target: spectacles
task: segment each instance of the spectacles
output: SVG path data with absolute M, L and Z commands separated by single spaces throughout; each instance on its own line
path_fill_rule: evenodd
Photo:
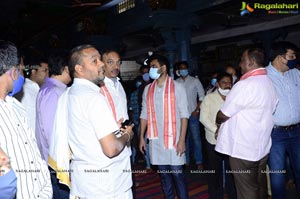
M 110 66 L 116 65 L 120 66 L 122 63 L 122 61 L 118 60 L 120 61 L 116 61 L 116 62 L 110 59 L 111 60 L 109 60 L 105 63 Z

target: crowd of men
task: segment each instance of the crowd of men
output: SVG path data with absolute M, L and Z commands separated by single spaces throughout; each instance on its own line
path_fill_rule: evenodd
M 167 199 L 185 199 L 189 198 L 184 166 L 191 164 L 191 154 L 198 170 L 214 170 L 208 177 L 208 190 L 210 199 L 223 199 L 226 192 L 230 199 L 268 199 L 267 173 L 270 175 L 270 186 L 273 199 L 285 199 L 286 161 L 290 163 L 289 173 L 300 195 L 300 89 L 300 72 L 296 67 L 296 46 L 288 42 L 274 43 L 270 52 L 270 63 L 265 68 L 265 52 L 258 48 L 249 48 L 243 52 L 240 63 L 242 76 L 238 78 L 234 67 L 228 66 L 224 71 L 215 75 L 210 88 L 205 91 L 199 79 L 189 75 L 189 64 L 184 61 L 177 63 L 179 79 L 173 80 L 169 74 L 170 64 L 166 57 L 156 54 L 151 55 L 148 60 L 148 65 L 141 67 L 141 74 L 135 81 L 136 90 L 128 98 L 119 77 L 121 62 L 120 54 L 113 50 L 106 50 L 101 54 L 93 45 L 81 45 L 72 49 L 69 54 L 53 54 L 47 59 L 37 58 L 29 60 L 27 65 L 20 65 L 16 45 L 6 41 L 0 41 L 0 198 L 25 198 L 62 199 L 71 198 L 98 199 L 102 198 L 129 199 L 134 198 L 134 181 L 131 171 L 137 151 L 141 152 L 146 161 L 146 168 L 151 170 L 155 166 L 160 176 L 163 195 Z M 200 130 L 200 121 L 205 128 L 205 140 L 201 141 Z M 202 149 L 205 145 L 207 153 L 207 162 L 204 161 Z

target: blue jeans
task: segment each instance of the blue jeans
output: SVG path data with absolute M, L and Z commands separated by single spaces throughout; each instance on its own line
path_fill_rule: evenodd
M 271 136 L 272 140 L 272 145 L 269 157 L 270 176 L 272 193 L 272 199 L 284 199 L 286 194 L 285 187 L 286 177 L 284 172 L 283 172 L 286 168 L 286 155 L 288 153 L 291 166 L 294 174 L 296 187 L 299 196 L 300 194 L 300 135 L 300 127 L 295 127 L 287 130 L 279 127 L 273 128 Z
M 176 192 L 179 199 L 188 199 L 188 191 L 185 179 L 184 171 L 183 170 L 183 166 L 181 165 L 173 166 L 175 165 L 157 165 L 158 167 L 158 172 L 160 175 L 162 188 L 165 198 L 166 199 L 174 199 L 175 197 L 174 189 L 173 188 L 173 183 L 175 186 Z
M 57 177 L 56 179 L 56 174 L 54 170 L 50 168 L 49 168 L 51 179 L 52 186 L 53 190 L 53 199 L 69 199 L 69 189 L 66 185 L 62 184 L 59 183 Z
M 200 126 L 199 117 L 195 117 L 192 115 L 191 115 L 188 121 L 188 130 L 186 138 L 186 163 L 189 164 L 190 164 L 190 156 L 191 148 L 193 147 L 194 158 L 196 163 L 196 164 L 200 164 L 203 162 L 202 157 L 202 150 L 200 132 Z

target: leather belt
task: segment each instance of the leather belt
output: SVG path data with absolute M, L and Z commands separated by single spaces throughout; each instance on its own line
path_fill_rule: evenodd
M 274 125 L 274 128 L 282 129 L 287 130 L 292 130 L 293 128 L 300 127 L 300 123 L 296 123 L 298 124 L 294 124 L 286 126 L 282 126 Z

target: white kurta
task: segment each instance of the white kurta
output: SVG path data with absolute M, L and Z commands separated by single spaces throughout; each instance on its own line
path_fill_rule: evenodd
M 154 92 L 154 108 L 156 116 L 157 125 L 158 133 L 158 139 L 151 139 L 149 143 L 149 150 L 151 164 L 156 165 L 181 165 L 185 164 L 185 155 L 179 156 L 176 153 L 176 148 L 170 149 L 166 149 L 164 143 L 164 111 L 164 86 L 160 87 L 156 86 Z M 176 143 L 178 142 L 180 134 L 181 122 L 181 118 L 189 119 L 189 113 L 187 105 L 188 105 L 187 100 L 186 92 L 182 84 L 178 83 L 179 82 L 174 81 L 175 87 L 175 91 L 176 123 Z M 143 95 L 142 108 L 141 114 L 140 118 L 147 120 L 147 95 L 150 84 L 145 87 Z
M 69 144 L 72 151 L 71 178 L 71 194 L 75 196 L 92 199 L 105 198 L 114 198 L 131 189 L 132 183 L 131 172 L 124 172 L 124 170 L 130 170 L 130 154 L 126 148 L 117 156 L 113 158 L 108 158 L 103 152 L 99 140 L 109 134 L 119 129 L 119 128 L 113 117 L 110 107 L 106 100 L 99 91 L 99 87 L 87 80 L 75 78 L 74 82 L 68 94 L 68 110 Z

